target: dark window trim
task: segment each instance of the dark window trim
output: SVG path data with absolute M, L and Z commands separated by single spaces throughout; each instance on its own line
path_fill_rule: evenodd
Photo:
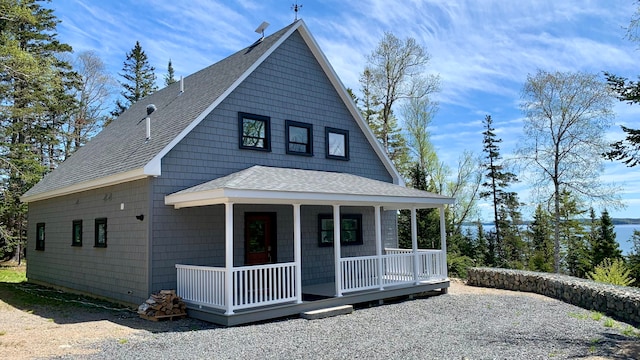
M 270 121 L 270 117 L 242 112 L 238 112 L 238 117 L 239 141 L 239 147 L 242 149 L 247 149 L 260 151 L 264 151 L 271 152 L 271 142 Z M 243 125 L 244 123 L 244 119 L 247 119 L 265 122 L 265 130 L 264 147 L 250 146 L 244 145 L 244 129 Z
M 349 131 L 347 130 L 340 129 L 328 127 L 325 127 L 325 148 L 326 158 L 347 161 L 349 160 Z M 330 154 L 329 139 L 331 133 L 343 135 L 345 140 L 344 147 L 344 151 L 345 155 L 341 156 Z
M 72 225 L 72 246 L 80 247 L 82 246 L 83 230 L 83 224 L 82 220 L 73 220 Z M 79 239 L 76 239 L 76 226 L 79 226 L 80 230 L 79 235 Z
M 343 233 L 346 231 L 342 225 L 341 228 L 341 246 L 358 245 L 363 245 L 362 220 L 362 214 L 341 214 L 340 218 L 341 220 L 341 225 L 344 220 L 351 220 L 353 219 L 357 221 L 358 226 L 355 232 L 355 241 L 346 242 L 344 241 L 345 237 Z M 333 220 L 333 214 L 318 214 L 318 245 L 321 247 L 327 247 L 335 245 L 333 241 L 323 241 L 323 232 L 327 231 L 329 230 L 323 230 L 322 225 L 322 220 L 328 219 Z M 330 230 L 333 232 L 333 229 Z
M 94 231 L 95 235 L 95 242 L 94 247 L 106 248 L 107 247 L 107 243 L 108 235 L 107 218 L 96 218 L 95 221 L 95 227 Z M 99 229 L 101 224 L 104 224 L 104 243 L 99 243 Z
M 313 156 L 313 128 L 312 124 L 299 122 L 290 120 L 285 120 L 285 129 L 286 153 L 292 155 Z M 295 142 L 292 144 L 306 145 L 307 151 L 302 152 L 296 151 L 290 149 L 290 126 L 307 129 L 307 143 L 299 143 Z
M 37 223 L 36 226 L 36 243 L 35 250 L 45 251 L 45 240 L 46 236 L 45 227 L 45 223 Z

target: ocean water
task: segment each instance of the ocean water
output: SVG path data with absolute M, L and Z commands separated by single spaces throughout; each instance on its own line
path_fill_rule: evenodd
M 623 255 L 628 255 L 632 250 L 633 245 L 630 239 L 632 237 L 634 230 L 640 231 L 640 224 L 625 224 L 623 225 L 615 225 L 616 239 L 622 251 Z M 463 234 L 467 229 L 471 230 L 472 234 L 475 234 L 476 230 L 476 226 L 463 226 Z M 484 230 L 488 231 L 492 229 L 494 225 L 484 225 Z
M 634 230 L 640 231 L 640 224 L 631 224 L 627 225 L 615 225 L 616 240 L 617 240 L 622 250 L 624 255 L 629 254 L 632 250 L 633 245 L 630 239 L 631 239 Z

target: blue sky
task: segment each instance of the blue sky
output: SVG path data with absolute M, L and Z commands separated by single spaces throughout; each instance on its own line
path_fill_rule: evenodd
M 356 90 L 360 88 L 358 78 L 366 63 L 366 57 L 375 47 L 386 30 L 401 38 L 413 37 L 432 54 L 427 71 L 441 76 L 442 90 L 435 97 L 441 106 L 431 128 L 432 140 L 441 159 L 454 168 L 458 157 L 465 149 L 480 155 L 482 147 L 482 120 L 488 113 L 492 116 L 498 136 L 503 139 L 500 150 L 507 158 L 522 137 L 522 115 L 518 107 L 522 87 L 528 75 L 540 69 L 551 71 L 582 71 L 601 74 L 605 71 L 634 79 L 640 74 L 637 58 L 639 45 L 624 38 L 625 30 L 637 6 L 635 0 L 473 0 L 434 0 L 418 1 L 365 0 L 357 1 L 331 0 L 298 1 L 302 6 L 299 16 L 304 20 L 345 86 Z M 59 40 L 71 45 L 76 53 L 92 49 L 105 63 L 109 71 L 118 78 L 126 54 L 138 40 L 156 70 L 160 84 L 170 58 L 178 76 L 191 74 L 251 44 L 259 37 L 254 31 L 263 20 L 269 22 L 268 35 L 292 22 L 295 16 L 291 8 L 295 1 L 255 0 L 248 1 L 198 0 L 183 1 L 145 0 L 128 1 L 56 0 L 49 4 L 62 22 L 58 25 Z M 615 217 L 640 217 L 640 170 L 607 162 L 601 180 L 622 186 L 625 209 L 609 211 Z M 612 141 L 623 137 L 618 125 L 640 128 L 640 105 L 632 106 L 616 102 L 614 125 L 605 136 Z M 515 187 L 523 202 L 531 202 L 525 183 Z

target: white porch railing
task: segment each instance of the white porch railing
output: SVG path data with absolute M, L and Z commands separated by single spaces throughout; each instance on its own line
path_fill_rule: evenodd
M 302 294 L 297 294 L 295 280 L 296 267 L 294 262 L 275 264 L 238 267 L 231 268 L 232 290 L 232 303 L 230 307 L 226 304 L 226 268 L 177 264 L 177 292 L 183 299 L 192 303 L 232 312 L 236 310 L 299 301 Z M 339 258 L 340 277 L 340 293 L 384 288 L 389 286 L 426 281 L 443 280 L 447 278 L 446 255 L 442 250 L 419 250 L 417 255 L 418 267 L 414 267 L 415 254 L 409 249 L 385 249 L 385 255 Z
M 285 303 L 297 300 L 295 281 L 295 263 L 275 264 L 239 267 L 232 268 L 233 294 L 233 303 L 229 309 L 226 303 L 226 268 L 176 264 L 177 274 L 177 292 L 183 299 L 196 304 L 208 306 L 222 310 L 233 310 Z
M 380 257 L 376 256 L 340 258 L 340 292 L 350 292 L 378 288 L 406 283 L 425 281 L 442 280 L 447 279 L 446 256 L 442 250 L 418 250 L 418 261 L 417 274 L 414 274 L 414 262 L 416 258 L 411 249 L 385 249 L 385 254 Z M 382 261 L 382 279 L 379 275 L 379 261 Z

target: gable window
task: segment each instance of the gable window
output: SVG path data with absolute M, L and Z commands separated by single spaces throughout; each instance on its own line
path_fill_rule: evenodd
M 45 223 L 37 223 L 36 228 L 36 250 L 45 250 Z
M 240 148 L 245 149 L 249 149 L 265 151 L 271 151 L 270 142 L 270 118 L 265 116 L 245 113 L 239 113 L 238 116 L 239 120 Z
M 312 131 L 312 124 L 302 123 L 288 120 L 285 122 L 286 136 L 286 153 L 288 154 L 313 156 Z
M 362 229 L 362 214 L 341 214 L 341 245 L 359 245 L 363 244 Z M 334 237 L 333 214 L 318 214 L 319 246 L 333 246 L 334 242 Z
M 107 218 L 99 218 L 95 220 L 95 247 L 107 247 Z
M 346 130 L 326 127 L 325 130 L 326 158 L 342 160 L 349 160 L 349 132 Z
M 74 220 L 72 224 L 72 246 L 82 246 L 82 220 Z

